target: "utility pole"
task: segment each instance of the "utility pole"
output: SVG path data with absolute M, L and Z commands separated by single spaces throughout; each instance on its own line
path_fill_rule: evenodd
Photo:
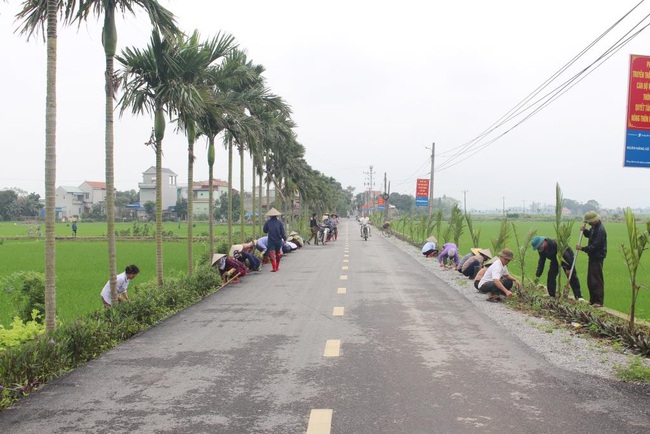
M 505 197 L 502 197 L 503 203 L 503 214 L 504 218 L 506 216 L 505 203 Z
M 373 172 L 373 167 L 371 164 L 369 172 L 364 172 L 364 174 L 368 176 L 368 180 L 369 181 L 364 184 L 368 187 L 368 190 L 366 196 L 366 206 L 368 214 L 370 213 L 370 203 L 374 203 L 374 197 L 371 198 L 371 194 L 374 187 Z
M 466 204 L 466 196 L 467 190 L 463 190 L 464 200 L 463 198 L 464 207 L 464 211 L 465 215 L 467 215 Z
M 385 171 L 384 178 L 384 191 L 385 195 L 384 198 L 384 222 L 388 221 L 389 217 L 388 218 L 389 212 L 389 203 L 390 187 L 390 183 L 387 184 L 387 176 Z
M 428 218 L 431 219 L 432 211 L 433 207 L 434 193 L 434 169 L 435 147 L 435 142 L 433 142 L 431 149 L 431 163 L 430 174 L 429 197 Z

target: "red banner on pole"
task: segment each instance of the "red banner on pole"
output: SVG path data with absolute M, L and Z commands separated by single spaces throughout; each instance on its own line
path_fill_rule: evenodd
M 631 56 L 629 86 L 627 125 L 627 129 L 637 129 L 650 130 L 650 57 L 633 55 Z
M 430 179 L 417 179 L 416 190 L 416 198 L 415 202 L 416 206 L 428 206 L 429 192 L 429 185 Z

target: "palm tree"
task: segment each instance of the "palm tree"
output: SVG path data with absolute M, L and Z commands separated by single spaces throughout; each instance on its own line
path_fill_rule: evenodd
M 159 287 L 163 284 L 162 249 L 162 141 L 164 137 L 166 124 L 165 115 L 172 116 L 177 114 L 182 110 L 188 115 L 197 118 L 205 111 L 207 106 L 204 78 L 210 73 L 203 57 L 197 55 L 195 43 L 187 43 L 184 37 L 173 35 L 162 37 L 158 31 L 153 30 L 150 44 L 146 49 L 128 48 L 115 58 L 125 66 L 122 76 L 124 87 L 124 94 L 119 103 L 122 113 L 129 107 L 135 115 L 145 112 L 154 113 L 154 145 L 156 156 L 156 231 L 157 279 Z M 208 44 L 213 51 L 213 58 L 218 59 L 231 49 L 233 38 L 229 36 L 217 36 Z M 190 39 L 199 37 L 196 32 Z
M 188 274 L 191 275 L 193 271 L 193 206 L 194 164 L 195 160 L 194 151 L 194 145 L 197 134 L 197 122 L 210 107 L 207 102 L 204 111 L 198 114 L 190 113 L 183 107 L 179 107 L 179 126 L 186 131 L 188 142 Z M 211 93 L 209 82 L 213 79 L 212 75 L 215 71 L 213 63 L 221 58 L 223 49 L 221 45 L 225 42 L 214 38 L 206 43 L 200 43 L 198 32 L 194 32 L 185 44 L 188 54 L 193 52 L 198 63 L 203 65 L 204 73 L 196 76 L 196 83 L 204 94 L 206 101 L 211 100 Z M 226 37 L 229 38 L 228 44 L 233 45 L 233 37 Z M 210 174 L 210 187 L 212 187 L 212 174 Z M 210 191 L 210 200 L 212 203 L 212 191 Z M 214 210 L 210 208 L 210 216 Z M 210 235 L 211 239 L 213 231 Z
M 111 288 L 111 297 L 114 302 L 116 298 L 116 269 L 115 210 L 114 165 L 114 108 L 113 104 L 117 87 L 114 71 L 114 62 L 117 46 L 116 12 L 135 14 L 135 7 L 142 9 L 147 13 L 154 29 L 166 34 L 179 34 L 180 31 L 176 25 L 174 15 L 155 0 L 79 0 L 79 8 L 75 9 L 76 0 L 68 1 L 72 6 L 66 12 L 66 16 L 79 22 L 86 21 L 91 14 L 98 17 L 103 16 L 102 40 L 106 64 L 105 75 L 105 159 L 107 231 L 109 266 L 109 280 Z
M 56 266 L 55 225 L 56 211 L 55 207 L 56 171 L 56 116 L 57 112 L 56 87 L 58 4 L 57 0 L 42 0 L 37 2 L 24 1 L 23 10 L 17 15 L 17 19 L 24 19 L 21 34 L 27 34 L 29 38 L 39 27 L 43 21 L 47 23 L 46 39 L 47 49 L 46 92 L 45 170 L 45 194 L 46 198 L 45 241 L 45 320 L 46 330 L 53 330 L 56 326 Z

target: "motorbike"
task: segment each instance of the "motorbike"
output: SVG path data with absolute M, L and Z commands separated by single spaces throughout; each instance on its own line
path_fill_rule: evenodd
M 367 241 L 369 234 L 369 228 L 367 224 L 364 224 L 362 227 L 362 237 L 363 237 L 365 241 Z

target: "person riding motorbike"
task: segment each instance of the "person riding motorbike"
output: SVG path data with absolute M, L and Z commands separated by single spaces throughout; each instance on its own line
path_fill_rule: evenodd
M 367 216 L 367 214 L 363 214 L 361 218 L 359 219 L 360 229 L 360 233 L 361 237 L 363 237 L 363 233 L 364 227 L 367 227 L 367 230 L 368 236 L 371 236 L 371 232 L 369 223 L 369 219 Z

